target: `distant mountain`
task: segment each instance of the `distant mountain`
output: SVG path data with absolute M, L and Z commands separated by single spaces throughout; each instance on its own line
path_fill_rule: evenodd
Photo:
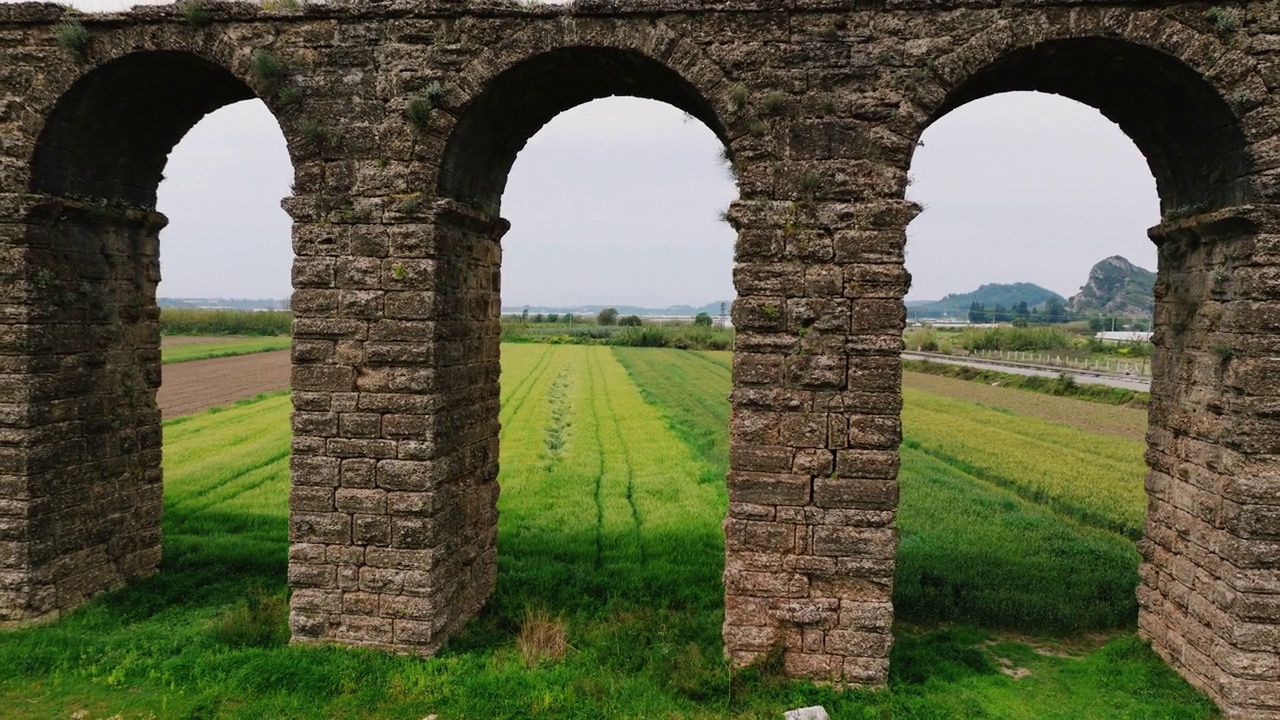
M 1134 265 L 1122 256 L 1111 256 L 1095 264 L 1091 270 L 1087 281 L 1078 294 L 1070 298 L 1066 307 L 1072 312 L 1088 315 L 1110 315 L 1124 317 L 1148 317 L 1152 314 L 1154 302 L 1153 289 L 1156 276 L 1154 272 Z
M 972 292 L 949 294 L 940 300 L 908 306 L 908 315 L 912 318 L 955 316 L 966 317 L 971 305 L 976 302 L 983 304 L 989 311 L 999 305 L 1010 308 L 1024 301 L 1031 308 L 1040 306 L 1051 300 L 1064 301 L 1063 297 L 1052 291 L 1032 283 L 1021 283 L 994 283 L 984 284 Z
M 658 308 L 622 305 L 539 306 L 535 305 L 504 305 L 501 309 L 502 314 L 507 315 L 520 314 L 527 309 L 530 314 L 562 313 L 571 313 L 577 315 L 596 315 L 603 309 L 611 307 L 616 309 L 620 315 L 657 316 L 685 316 L 692 317 L 704 312 L 716 318 L 721 314 L 722 303 L 726 315 L 731 311 L 732 300 L 712 302 L 702 306 L 677 305 Z

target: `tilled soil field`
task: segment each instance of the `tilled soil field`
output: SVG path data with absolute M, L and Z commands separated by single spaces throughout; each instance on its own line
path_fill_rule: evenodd
M 156 397 L 164 419 L 195 413 L 215 406 L 227 404 L 262 393 L 280 391 L 289 388 L 291 368 L 290 350 L 283 350 L 230 357 L 217 358 L 165 365 L 162 371 L 162 385 Z
M 976 382 L 913 372 L 903 372 L 903 383 L 905 387 L 974 402 L 990 407 L 1003 409 L 1103 434 L 1139 441 L 1145 440 L 1148 414 L 1146 408 L 1130 408 L 1009 388 L 988 385 Z

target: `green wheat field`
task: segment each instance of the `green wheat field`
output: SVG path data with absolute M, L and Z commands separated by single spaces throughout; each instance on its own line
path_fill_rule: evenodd
M 844 692 L 783 679 L 774 663 L 732 672 L 721 657 L 723 541 L 731 359 L 728 353 L 594 346 L 516 344 L 503 346 L 499 576 L 497 590 L 479 617 L 432 660 L 342 648 L 288 646 L 286 565 L 290 401 L 286 394 L 269 396 L 165 423 L 164 559 L 161 572 L 47 626 L 0 634 L 0 718 L 104 718 L 424 718 L 778 718 L 789 708 L 820 704 L 836 719 L 939 718 L 1185 719 L 1218 717 L 1211 704 L 1169 670 L 1134 636 L 1138 556 L 1134 544 L 1144 513 L 1142 444 L 919 390 L 905 393 L 894 650 L 888 690 Z M 529 616 L 563 624 L 564 657 L 531 661 L 516 642 Z

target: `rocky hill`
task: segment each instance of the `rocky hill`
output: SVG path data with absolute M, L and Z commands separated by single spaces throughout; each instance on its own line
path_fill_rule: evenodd
M 1134 265 L 1122 256 L 1111 256 L 1097 263 L 1091 269 L 1086 283 L 1079 292 L 1068 300 L 1067 307 L 1070 312 L 1088 315 L 1111 315 L 1123 317 L 1148 317 L 1152 314 L 1155 273 Z

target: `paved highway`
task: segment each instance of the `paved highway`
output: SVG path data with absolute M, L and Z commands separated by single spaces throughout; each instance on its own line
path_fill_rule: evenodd
M 959 357 L 948 355 L 923 352 L 904 351 L 901 356 L 905 359 L 923 360 L 999 371 L 1014 374 L 1030 376 L 1056 377 L 1064 372 L 1073 377 L 1079 384 L 1098 384 L 1118 388 L 1146 392 L 1150 392 L 1150 379 L 1068 368 L 1056 368 L 1051 366 L 1035 365 L 1010 361 L 970 357 Z

